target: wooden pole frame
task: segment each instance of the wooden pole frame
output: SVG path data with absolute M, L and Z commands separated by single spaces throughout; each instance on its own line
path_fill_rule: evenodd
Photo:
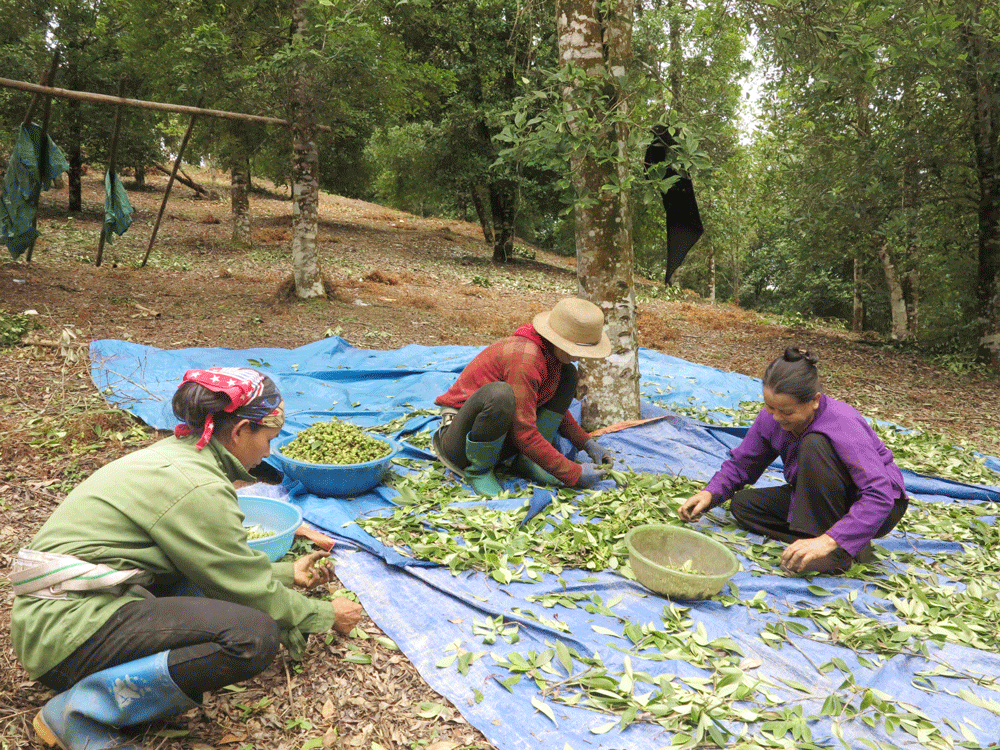
M 32 228 L 37 229 L 37 213 L 40 203 L 40 195 L 45 174 L 47 170 L 48 154 L 48 130 L 51 108 L 51 97 L 44 96 L 43 117 L 39 145 L 39 193 L 31 198 L 35 210 L 32 220 Z M 46 86 L 50 86 L 54 83 L 61 53 L 57 49 L 53 56 L 50 68 L 43 82 Z M 26 128 L 32 122 L 35 110 L 43 94 L 37 93 L 33 97 L 25 116 L 23 123 Z M 36 241 L 33 239 L 27 249 L 25 260 L 26 264 L 31 262 Z
M 76 91 L 29 83 L 0 77 L 0 86 L 60 98 L 148 109 L 183 114 L 208 116 L 247 122 L 257 122 L 285 127 L 292 127 L 293 123 L 283 119 L 195 107 L 132 99 L 88 92 Z M 330 131 L 330 126 L 316 125 L 319 130 Z
M 163 214 L 167 205 L 172 186 L 181 163 L 182 157 L 194 128 L 198 116 L 192 115 L 176 156 L 173 167 L 168 180 L 157 218 L 154 225 L 145 254 L 139 267 L 145 267 L 147 263 L 154 245 Z
M 226 111 L 124 98 L 100 94 L 56 88 L 49 85 L 41 85 L 0 77 L 0 86 L 34 93 L 28 114 L 29 119 L 42 95 L 49 101 L 54 97 L 73 100 L 115 105 L 118 110 L 115 136 L 116 140 L 123 106 L 190 115 L 191 119 L 172 171 L 156 223 L 141 266 L 147 263 L 169 195 L 170 189 L 180 165 L 181 156 L 198 116 L 207 116 L 246 122 L 255 122 L 291 128 L 295 123 L 281 119 Z M 97 255 L 97 265 L 100 265 L 104 241 L 104 229 L 102 223 L 102 232 Z M 327 132 L 333 130 L 329 126 L 314 124 L 316 130 Z M 50 85 L 54 79 L 54 69 L 51 78 L 46 80 Z M 57 66 L 58 53 L 53 62 L 53 69 Z

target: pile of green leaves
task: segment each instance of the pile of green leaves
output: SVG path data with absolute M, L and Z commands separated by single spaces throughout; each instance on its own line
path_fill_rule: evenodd
M 486 504 L 453 502 L 470 498 L 460 485 L 443 486 L 440 469 L 425 465 L 406 475 L 394 475 L 390 481 L 400 494 L 396 501 L 401 505 L 389 515 L 358 520 L 364 530 L 397 551 L 445 566 L 455 573 L 471 569 L 483 571 L 499 582 L 538 580 L 545 574 L 560 574 L 565 567 L 597 571 L 610 569 L 632 578 L 624 536 L 633 526 L 644 523 L 682 523 L 675 512 L 678 504 L 700 488 L 694 481 L 676 477 L 615 472 L 620 483 L 617 489 L 585 493 L 571 488 L 553 490 L 553 499 L 546 512 L 522 524 L 527 510 L 499 510 Z M 587 521 L 581 524 L 574 516 L 577 512 Z M 527 502 L 531 492 L 521 494 Z
M 402 438 L 415 447 L 427 450 L 431 449 L 432 431 L 428 429 L 415 432 L 404 432 L 408 423 L 415 418 L 423 416 L 439 416 L 439 409 L 416 409 L 402 416 L 371 428 L 371 432 L 393 436 L 398 434 Z M 433 423 L 436 429 L 436 422 Z
M 28 315 L 19 313 L 15 314 L 0 312 L 0 348 L 9 348 L 17 345 L 24 336 L 36 326 Z
M 245 526 L 248 540 L 258 540 L 272 537 L 276 535 L 276 532 L 272 530 L 266 529 L 260 524 L 253 524 L 255 525 Z

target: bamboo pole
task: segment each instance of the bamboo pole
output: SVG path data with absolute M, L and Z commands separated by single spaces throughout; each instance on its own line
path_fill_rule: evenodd
M 178 168 L 175 173 L 172 167 L 168 168 L 158 163 L 154 162 L 150 165 L 155 169 L 169 177 L 173 174 L 175 181 L 192 189 L 198 196 L 207 200 L 213 200 L 212 192 L 209 189 L 195 181 L 184 172 L 183 168 Z
M 126 106 L 191 115 L 201 115 L 248 122 L 257 122 L 285 127 L 293 127 L 293 122 L 276 118 L 172 104 L 131 99 L 87 92 L 76 91 L 39 85 L 0 77 L 0 86 L 67 99 Z M 316 125 L 319 130 L 330 131 L 330 126 Z
M 123 107 L 119 104 L 116 111 L 116 117 L 110 154 L 107 169 L 109 188 L 109 195 L 106 195 L 106 202 L 114 194 L 117 151 L 123 116 Z M 101 266 L 104 246 L 107 233 L 107 219 L 106 212 L 103 218 L 95 266 Z M 121 80 L 119 87 L 119 98 L 123 97 L 125 89 L 125 81 Z
M 145 267 L 147 263 L 156 238 L 165 208 L 166 207 L 173 183 L 180 166 L 183 154 L 193 130 L 197 117 L 196 115 L 192 115 L 186 131 L 180 144 L 176 158 L 166 186 L 158 215 L 152 231 L 148 246 L 140 267 Z

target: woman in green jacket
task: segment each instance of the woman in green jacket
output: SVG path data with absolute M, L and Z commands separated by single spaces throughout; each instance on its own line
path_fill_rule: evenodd
M 172 436 L 103 466 L 68 495 L 14 562 L 12 578 L 16 595 L 12 613 L 12 644 L 31 677 L 57 692 L 33 720 L 41 741 L 67 750 L 139 746 L 123 737 L 117 729 L 184 711 L 200 703 L 204 693 L 254 677 L 269 666 L 283 642 L 294 658 L 301 658 L 307 634 L 331 629 L 347 634 L 360 618 L 360 605 L 340 597 L 330 602 L 309 597 L 290 588 L 294 583 L 308 589 L 331 580 L 325 552 L 313 552 L 292 563 L 271 563 L 266 555 L 249 547 L 234 483 L 255 481 L 248 471 L 269 455 L 269 445 L 283 425 L 283 401 L 271 379 L 246 367 L 187 371 L 173 399 L 173 411 L 181 422 Z M 170 595 L 193 587 L 201 596 Z

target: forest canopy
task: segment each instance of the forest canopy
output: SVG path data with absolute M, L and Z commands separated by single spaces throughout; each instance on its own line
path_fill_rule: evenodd
M 656 125 L 677 136 L 669 173 L 692 179 L 706 231 L 672 281 L 706 297 L 768 312 L 830 319 L 934 352 L 971 357 L 997 367 L 1000 332 L 1000 15 L 995 4 L 867 1 L 706 0 L 635 4 L 629 60 L 614 98 L 594 86 L 592 110 L 626 129 L 628 177 L 605 188 L 625 194 L 631 204 L 635 271 L 652 279 L 663 276 L 667 235 L 661 197 L 664 176 L 645 173 L 641 157 Z M 303 114 L 303 86 L 316 124 L 320 188 L 422 214 L 478 221 L 500 264 L 516 252 L 515 238 L 568 256 L 574 254 L 574 206 L 587 201 L 571 178 L 573 147 L 560 92 L 572 70 L 560 65 L 555 3 L 476 0 L 470 3 L 298 0 L 293 4 L 205 3 L 121 0 L 51 4 L 50 0 L 0 0 L 0 67 L 11 80 L 41 82 L 59 53 L 53 86 L 135 98 L 292 119 Z M 193 130 L 183 158 L 231 172 L 252 187 L 256 177 L 291 186 L 293 133 L 281 127 L 205 118 Z M 46 127 L 69 161 L 70 211 L 79 210 L 79 175 L 86 166 L 108 165 L 116 111 L 110 107 L 53 98 Z M 170 161 L 189 123 L 178 115 L 132 109 L 124 118 L 114 163 L 128 186 L 141 188 L 145 171 Z M 0 86 L 0 166 L 9 158 L 32 96 Z

